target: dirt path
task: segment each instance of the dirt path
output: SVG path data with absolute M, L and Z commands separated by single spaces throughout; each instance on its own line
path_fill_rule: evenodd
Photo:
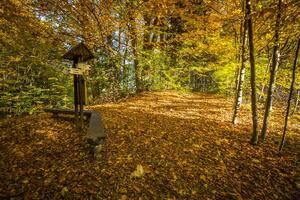
M 299 150 L 299 128 L 293 121 L 287 144 L 281 157 L 277 155 L 280 127 L 280 123 L 273 125 L 266 144 L 252 147 L 248 142 L 251 136 L 251 127 L 246 106 L 240 125 L 234 127 L 230 124 L 231 114 L 231 103 L 216 95 L 206 94 L 183 94 L 172 92 L 163 92 L 159 93 L 145 93 L 139 96 L 120 103 L 107 104 L 90 107 L 101 112 L 107 132 L 107 139 L 96 159 L 90 154 L 88 148 L 83 141 L 84 132 L 78 134 L 67 122 L 44 115 L 15 119 L 15 121 L 1 120 L 1 150 L 0 177 L 3 181 L 0 185 L 0 195 L 5 196 L 18 194 L 20 198 L 28 198 L 59 199 L 63 197 L 69 199 L 227 199 L 295 199 L 299 192 L 299 162 L 296 157 Z M 45 127 L 51 127 L 51 132 L 45 131 Z

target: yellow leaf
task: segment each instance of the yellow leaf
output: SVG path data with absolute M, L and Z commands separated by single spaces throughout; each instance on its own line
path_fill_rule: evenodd
M 61 191 L 61 195 L 64 196 L 65 196 L 68 191 L 68 188 L 67 187 L 63 187 L 63 189 Z
M 127 189 L 123 187 L 122 186 L 119 190 L 120 193 L 123 194 L 127 193 Z
M 224 142 L 226 144 L 230 143 L 229 142 L 227 139 L 223 139 L 222 142 Z
M 219 147 L 221 145 L 221 141 L 220 140 L 216 140 L 215 142 Z
M 26 184 L 30 182 L 29 181 L 27 177 L 26 179 L 22 181 L 25 185 Z
M 206 176 L 204 175 L 202 175 L 201 174 L 200 179 L 206 182 Z
M 186 192 L 182 189 L 180 189 L 178 193 L 181 195 L 184 195 L 185 193 Z
M 144 174 L 144 170 L 142 166 L 143 165 L 137 165 L 137 166 L 135 171 L 131 173 L 131 177 L 135 177 L 139 178 L 143 176 Z
M 193 148 L 194 147 L 198 149 L 202 148 L 201 147 L 201 145 L 195 144 L 193 144 Z

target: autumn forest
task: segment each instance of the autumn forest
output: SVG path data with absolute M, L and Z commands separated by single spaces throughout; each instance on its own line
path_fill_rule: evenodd
M 300 195 L 300 104 L 300 1 L 296 0 L 0 0 L 0 199 L 198 199 L 237 199 L 298 199 Z

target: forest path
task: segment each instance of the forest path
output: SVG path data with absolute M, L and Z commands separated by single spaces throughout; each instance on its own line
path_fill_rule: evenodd
M 231 125 L 232 109 L 232 104 L 223 97 L 211 94 L 195 93 L 160 92 L 149 92 L 130 99 L 124 102 L 101 105 L 92 107 L 102 113 L 108 137 L 99 158 L 100 164 L 106 169 L 104 174 L 109 181 L 108 187 L 103 187 L 103 191 L 117 191 L 116 195 L 128 195 L 130 199 L 140 196 L 150 197 L 198 199 L 213 198 L 217 199 L 266 198 L 274 199 L 279 198 L 292 198 L 296 189 L 295 184 L 285 185 L 289 182 L 286 178 L 280 179 L 278 173 L 282 173 L 290 177 L 296 172 L 296 167 L 292 163 L 298 149 L 293 149 L 291 154 L 285 157 L 290 162 L 285 162 L 276 156 L 277 149 L 280 136 L 280 129 L 276 130 L 276 125 L 272 126 L 274 132 L 267 143 L 262 146 L 254 147 L 248 143 L 251 136 L 251 125 L 249 107 L 245 106 L 239 125 L 235 126 Z M 132 173 L 139 164 L 144 170 L 144 175 L 140 178 L 132 178 Z M 294 137 L 289 146 L 296 147 L 296 134 Z
M 230 123 L 232 112 L 231 102 L 218 95 L 198 93 L 156 92 L 148 92 L 118 103 L 110 103 L 89 107 L 101 112 L 106 130 L 107 137 L 100 151 L 96 153 L 96 158 L 89 152 L 89 148 L 84 141 L 85 131 L 77 132 L 71 122 L 45 114 L 6 119 L 0 119 L 0 199 L 16 195 L 22 199 L 158 199 L 295 199 L 299 193 L 300 184 L 299 176 L 300 172 L 299 163 L 296 159 L 299 148 L 299 136 L 300 132 L 297 123 L 292 121 L 288 135 L 288 142 L 280 158 L 277 153 L 280 136 L 282 115 L 274 113 L 276 123 L 271 127 L 272 131 L 268 136 L 266 144 L 255 146 L 248 144 L 251 136 L 250 108 L 247 104 L 243 109 L 240 125 L 234 126 Z

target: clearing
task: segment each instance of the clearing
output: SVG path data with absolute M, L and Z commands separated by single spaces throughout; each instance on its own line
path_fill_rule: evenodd
M 199 199 L 296 199 L 300 194 L 299 143 L 300 129 L 299 116 L 294 116 L 290 122 L 286 145 L 281 156 L 277 155 L 284 115 L 278 109 L 274 112 L 266 143 L 253 146 L 248 143 L 251 137 L 250 105 L 245 105 L 242 109 L 240 123 L 234 127 L 230 122 L 232 114 L 232 106 L 231 102 L 218 95 L 198 93 L 156 92 L 148 92 L 121 102 L 93 106 L 89 108 L 101 112 L 106 130 L 107 137 L 101 149 L 93 156 L 88 145 L 83 140 L 85 132 L 76 132 L 70 120 L 58 118 L 51 118 L 50 114 L 41 113 L 36 115 L 13 118 L 0 119 L 0 180 L 0 198 L 31 199 L 35 198 L 44 199 Z

